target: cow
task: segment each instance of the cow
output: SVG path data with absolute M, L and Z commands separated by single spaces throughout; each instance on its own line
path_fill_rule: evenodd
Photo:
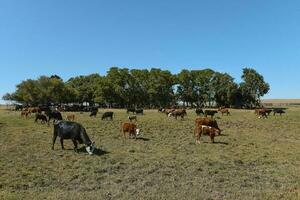
M 204 113 L 202 109 L 200 108 L 196 108 L 196 110 L 195 111 L 197 116 L 199 116 L 201 114 L 205 115 L 204 114 Z
M 133 120 L 137 121 L 137 116 L 135 115 L 131 115 L 133 116 L 128 116 L 128 118 L 130 121 L 131 122 Z
M 274 109 L 273 112 L 274 117 L 276 114 L 280 114 L 280 116 L 286 112 L 282 109 Z
M 49 124 L 51 119 L 53 119 L 53 124 L 55 120 L 62 120 L 62 116 L 60 112 L 58 111 L 48 111 L 50 112 L 46 112 L 46 114 L 48 117 L 48 126 Z
M 29 113 L 28 111 L 24 110 L 22 111 L 21 112 L 21 117 L 23 117 L 27 118 Z
M 170 115 L 167 116 L 171 117 L 169 116 L 174 116 L 175 118 L 176 120 L 179 115 L 181 118 L 182 120 L 186 114 L 187 116 L 187 113 L 185 109 L 177 109 L 172 112 L 168 114 Z
M 269 115 L 270 115 L 270 114 L 272 111 L 272 109 L 265 109 L 266 114 Z
M 165 109 L 165 112 L 167 116 L 170 116 L 168 115 L 174 111 L 176 110 L 174 109 Z
M 66 119 L 69 121 L 75 121 L 75 114 L 70 114 L 66 116 Z
M 44 114 L 40 113 L 36 113 L 35 118 L 35 122 L 37 122 L 37 120 L 41 120 L 41 123 L 47 123 L 48 119 L 47 121 L 47 116 Z
M 165 112 L 165 109 L 164 108 L 160 108 L 159 107 L 158 112 Z
M 123 123 L 121 127 L 121 131 L 123 132 L 124 138 L 126 138 L 126 133 L 128 133 L 128 137 L 129 139 L 132 135 L 136 140 L 136 138 L 140 133 L 140 129 L 137 128 L 136 124 L 127 122 L 126 122 L 124 123 Z
M 229 109 L 227 108 L 219 108 L 218 111 L 221 112 L 222 116 L 224 115 L 222 114 L 226 114 L 227 116 L 230 115 Z
M 98 112 L 98 110 L 92 110 L 89 116 L 92 117 L 93 115 L 95 118 Z
M 20 105 L 16 104 L 15 107 L 15 111 L 22 111 L 23 107 L 23 105 Z
M 66 139 L 71 139 L 74 145 L 74 151 L 78 153 L 77 145 L 78 147 L 78 143 L 81 144 L 85 144 L 86 148 L 86 150 L 90 155 L 94 153 L 93 152 L 95 148 L 95 143 L 91 141 L 86 132 L 85 128 L 80 124 L 76 122 L 68 121 L 57 121 L 54 126 L 53 139 L 52 150 L 54 150 L 54 146 L 57 136 L 60 137 L 60 141 L 62 150 L 64 150 L 63 140 Z
M 202 133 L 209 133 L 209 134 L 211 138 L 212 142 L 214 142 L 214 137 L 217 135 L 221 135 L 221 129 L 219 128 L 216 120 L 206 117 L 204 118 L 196 118 L 195 123 L 195 127 L 194 134 L 196 139 L 196 143 L 198 143 L 200 142 L 200 138 Z M 210 127 L 212 128 L 209 128 Z
M 202 125 L 201 125 L 195 135 L 196 140 L 196 144 L 200 144 L 200 140 L 201 134 L 205 134 L 210 136 L 212 144 L 213 142 L 214 144 L 214 138 L 218 133 L 219 135 L 220 130 L 210 126 Z
M 41 109 L 38 107 L 29 107 L 28 110 L 29 113 L 41 113 Z
M 135 112 L 137 114 L 143 114 L 143 109 L 136 109 Z
M 103 120 L 107 118 L 111 118 L 109 119 L 113 120 L 113 114 L 115 113 L 111 112 L 107 112 L 103 113 L 103 114 L 101 118 Z
M 258 115 L 258 118 L 267 118 L 267 114 L 266 109 L 255 109 L 255 114 Z
M 217 112 L 218 114 L 218 111 L 214 110 L 205 110 L 204 112 L 204 116 L 207 117 L 208 115 L 211 116 L 212 119 Z
M 127 108 L 127 112 L 126 110 L 127 114 L 131 112 L 132 113 L 134 114 L 136 111 L 136 109 L 134 108 Z

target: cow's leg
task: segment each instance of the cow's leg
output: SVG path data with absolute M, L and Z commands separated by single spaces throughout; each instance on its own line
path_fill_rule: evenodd
M 214 143 L 214 136 L 216 136 L 212 133 L 210 133 L 211 142 Z
M 60 141 L 62 150 L 64 150 L 63 139 L 64 138 L 60 138 Z
M 54 146 L 57 136 L 55 133 L 53 136 L 53 139 L 52 150 L 54 150 Z
M 77 141 L 74 139 L 72 139 L 72 141 L 74 145 L 74 151 L 77 152 L 78 152 L 77 145 Z

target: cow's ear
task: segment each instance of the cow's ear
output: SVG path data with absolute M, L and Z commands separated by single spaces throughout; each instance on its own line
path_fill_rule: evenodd
M 92 143 L 93 147 L 95 144 L 94 140 Z

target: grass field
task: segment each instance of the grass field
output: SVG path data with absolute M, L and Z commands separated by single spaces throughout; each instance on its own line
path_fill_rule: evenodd
M 193 137 L 194 121 L 196 116 L 193 110 L 189 110 L 186 119 L 177 121 L 173 118 L 169 118 L 155 110 L 146 110 L 144 116 L 138 116 L 138 123 L 142 134 L 138 140 L 125 140 L 120 136 L 120 123 L 126 121 L 127 115 L 124 110 L 114 110 L 116 118 L 112 121 L 101 121 L 99 116 L 92 118 L 88 117 L 88 113 L 81 114 L 76 113 L 77 120 L 85 127 L 90 138 L 96 142 L 97 148 L 96 155 L 89 156 L 84 150 L 77 154 L 73 150 L 73 145 L 71 141 L 65 140 L 66 151 L 62 151 L 58 139 L 53 152 L 50 147 L 53 133 L 53 127 L 34 122 L 33 117 L 26 120 L 21 118 L 19 112 L 0 110 L 0 199 L 149 199 L 300 199 L 300 108 L 290 107 L 285 116 L 271 116 L 267 119 L 258 119 L 251 110 L 232 110 L 232 116 L 226 116 L 216 115 L 220 127 L 223 131 L 223 135 L 215 138 L 216 143 L 212 144 L 207 136 L 201 137 L 201 144 L 196 145 Z

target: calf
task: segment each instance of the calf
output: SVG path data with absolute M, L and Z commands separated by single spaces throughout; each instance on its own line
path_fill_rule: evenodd
M 212 119 L 214 116 L 218 111 L 214 110 L 205 110 L 204 113 L 205 117 L 209 116 L 207 115 L 211 116 Z
M 205 134 L 210 136 L 212 144 L 213 142 L 214 144 L 214 138 L 218 133 L 218 135 L 220 134 L 220 130 L 216 128 L 209 126 L 205 125 L 201 125 L 197 130 L 195 133 L 196 143 L 197 144 L 201 143 L 200 142 L 200 140 L 201 134 Z
M 221 130 L 218 126 L 217 121 L 213 119 L 205 117 L 206 118 L 196 118 L 195 123 L 195 127 L 194 134 L 196 139 L 196 143 L 199 143 L 200 141 L 200 137 L 202 133 L 211 132 L 213 133 L 209 133 L 214 137 L 212 138 L 211 136 L 212 141 L 214 141 L 213 139 L 217 134 L 219 135 L 221 134 Z M 211 127 L 215 129 L 206 128 L 208 127 Z M 207 130 L 205 129 L 209 129 L 209 131 Z M 208 126 L 206 127 L 204 126 Z
M 54 146 L 57 136 L 60 137 L 60 141 L 62 150 L 64 150 L 63 140 L 66 139 L 71 139 L 74 145 L 74 151 L 78 153 L 77 145 L 78 147 L 78 143 L 81 144 L 85 144 L 86 148 L 86 150 L 89 154 L 93 154 L 93 152 L 95 148 L 94 142 L 92 142 L 88 136 L 84 127 L 80 124 L 76 122 L 66 121 L 57 121 L 54 126 L 53 142 L 52 146 L 52 150 L 54 150 Z
M 137 135 L 139 135 L 140 129 L 137 129 L 137 127 L 134 123 L 130 123 L 127 122 L 123 123 L 121 127 L 121 131 L 123 132 L 124 138 L 126 138 L 126 133 L 128 133 L 128 137 L 129 139 L 132 135 L 136 140 Z
M 196 110 L 195 111 L 197 116 L 199 116 L 201 114 L 205 115 L 204 114 L 204 113 L 202 109 L 200 108 L 196 108 Z
M 89 116 L 92 117 L 93 115 L 95 118 L 98 112 L 98 110 L 92 110 Z
M 143 114 L 143 109 L 136 109 L 135 112 L 137 114 Z
M 127 108 L 127 115 L 129 112 L 134 113 L 136 112 L 136 109 L 134 108 Z
M 21 111 L 21 117 L 23 117 L 27 118 L 29 113 L 28 111 L 24 110 L 25 111 Z
M 221 112 L 222 116 L 224 115 L 222 114 L 226 114 L 227 116 L 230 115 L 229 109 L 227 108 L 219 108 L 218 111 Z
M 111 112 L 106 112 L 102 115 L 101 119 L 103 120 L 107 118 L 111 118 L 109 119 L 113 120 L 113 114 L 115 113 Z
M 179 115 L 181 118 L 182 120 L 186 114 L 187 116 L 186 110 L 184 109 L 177 109 L 172 112 L 172 116 L 176 117 L 175 118 L 176 120 Z
M 133 115 L 132 116 L 128 116 L 128 118 L 130 121 L 131 122 L 133 120 L 137 121 L 137 116 Z
M 62 120 L 62 116 L 60 112 L 58 111 L 49 111 L 51 112 L 46 112 L 46 114 L 48 117 L 48 126 L 49 124 L 51 119 L 53 119 L 53 124 L 55 121 L 56 120 Z
M 36 113 L 35 118 L 35 122 L 37 122 L 37 120 L 41 120 L 41 123 L 47 123 L 48 119 L 47 121 L 47 116 L 41 113 Z
M 258 118 L 267 118 L 267 114 L 266 109 L 256 109 L 255 112 L 257 116 L 258 114 Z
M 66 116 L 66 119 L 69 121 L 74 121 L 75 119 L 75 114 L 70 114 Z

